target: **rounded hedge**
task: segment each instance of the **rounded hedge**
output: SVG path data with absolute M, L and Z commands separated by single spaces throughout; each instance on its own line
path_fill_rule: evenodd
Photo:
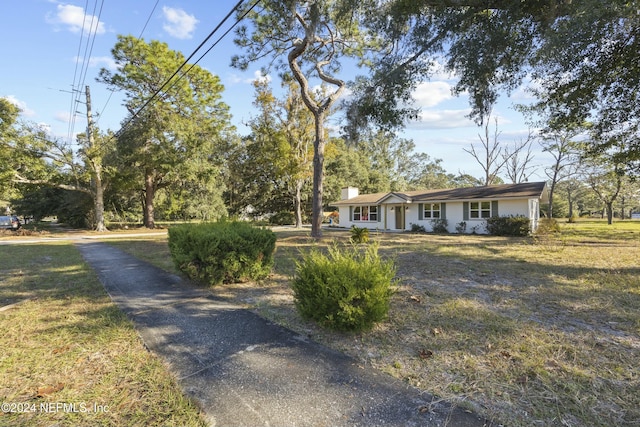
M 361 248 L 354 246 L 339 247 L 335 245 L 329 248 L 327 254 L 315 249 L 303 255 L 302 260 L 297 263 L 296 272 L 292 285 L 296 307 L 304 318 L 311 319 L 332 329 L 354 331 L 369 329 L 377 322 L 385 319 L 389 311 L 390 298 L 394 291 L 396 267 L 393 260 L 383 260 L 378 253 L 378 245 L 374 244 Z
M 254 227 L 248 223 L 236 222 L 219 222 L 217 223 L 191 224 L 180 225 L 169 229 L 169 247 L 176 267 L 187 274 L 191 278 L 211 285 L 262 279 L 270 273 L 273 263 L 273 255 L 275 248 L 276 236 L 271 230 Z

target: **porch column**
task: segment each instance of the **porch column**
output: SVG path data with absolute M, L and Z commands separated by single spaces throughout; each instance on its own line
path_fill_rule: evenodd
M 388 209 L 388 205 L 386 204 L 384 204 L 384 230 L 387 231 L 387 223 Z

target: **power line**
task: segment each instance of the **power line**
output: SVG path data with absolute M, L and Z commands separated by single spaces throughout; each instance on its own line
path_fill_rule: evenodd
M 159 0 L 156 1 L 151 11 L 148 16 L 146 21 L 138 37 L 140 39 L 141 39 L 151 19 L 152 18 L 159 3 Z M 97 126 L 103 113 L 107 107 L 113 95 L 114 91 L 112 90 L 109 95 L 104 105 L 101 110 L 96 113 L 97 118 L 95 124 Z
M 78 64 L 80 61 L 80 51 L 85 30 L 85 23 L 87 19 L 87 12 L 88 0 L 86 1 L 84 11 L 81 37 L 79 45 L 76 63 L 76 72 L 74 72 L 74 78 L 72 86 L 72 93 L 77 94 L 71 105 L 70 116 L 70 121 L 68 137 L 70 144 L 72 141 L 73 133 L 75 128 L 76 118 L 75 112 L 77 106 L 80 102 L 81 91 L 80 89 L 84 84 L 88 71 L 90 58 L 98 31 L 102 12 L 105 0 L 101 0 L 100 7 L 97 17 L 95 13 L 98 6 L 98 0 L 95 0 L 88 31 L 79 79 L 80 80 L 76 81 Z
M 147 26 L 150 21 L 151 17 L 152 17 L 159 2 L 159 0 L 156 0 L 155 4 L 150 13 L 142 29 L 138 38 L 142 38 L 142 36 Z
M 82 26 L 80 35 L 80 39 L 78 44 L 78 48 L 76 56 L 76 61 L 72 83 L 71 88 L 71 100 L 69 112 L 69 117 L 68 132 L 67 137 L 70 142 L 72 138 L 73 126 L 74 121 L 73 118 L 75 115 L 75 108 L 76 100 L 74 92 L 76 85 L 76 77 L 77 77 L 80 55 L 84 33 L 86 19 L 86 10 L 88 6 L 88 0 L 86 0 L 85 3 Z
M 176 85 L 179 80 L 191 71 L 211 50 L 241 22 L 258 4 L 262 0 L 256 0 L 245 12 L 240 18 L 212 44 L 190 67 L 175 80 L 172 83 L 165 92 L 167 92 Z
M 185 60 L 178 68 L 163 84 L 160 88 L 156 90 L 148 100 L 126 121 L 118 132 L 116 132 L 116 136 L 122 133 L 126 127 L 130 125 L 133 120 L 156 98 L 171 81 L 185 66 L 188 62 L 219 29 L 238 8 L 245 0 L 240 0 L 223 19 Z M 257 0 L 251 8 L 255 7 L 261 0 Z M 240 20 L 239 18 L 234 25 L 235 26 Z M 189 68 L 189 70 L 194 67 L 193 66 Z
M 250 8 L 246 10 L 244 14 L 211 45 L 185 72 L 178 78 L 174 84 L 181 78 L 185 75 L 207 55 L 224 37 L 228 35 L 231 31 L 236 26 L 259 4 L 261 0 L 256 0 L 251 6 Z M 169 89 L 174 86 L 172 85 Z

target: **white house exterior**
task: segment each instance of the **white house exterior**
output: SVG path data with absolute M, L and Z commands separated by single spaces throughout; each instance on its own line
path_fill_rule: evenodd
M 450 189 L 425 190 L 402 192 L 391 192 L 359 195 L 357 188 L 349 187 L 342 189 L 342 200 L 331 204 L 339 208 L 339 226 L 347 228 L 354 226 L 383 230 L 411 230 L 413 224 L 424 227 L 428 231 L 433 231 L 433 225 L 445 219 L 447 230 L 452 233 L 460 232 L 486 234 L 486 219 L 495 216 L 524 216 L 529 218 L 532 232 L 537 229 L 539 219 L 540 205 L 549 201 L 545 182 L 527 183 Z

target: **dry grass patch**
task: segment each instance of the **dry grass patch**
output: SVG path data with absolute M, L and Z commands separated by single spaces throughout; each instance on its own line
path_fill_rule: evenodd
M 355 357 L 361 363 L 389 373 L 436 396 L 474 410 L 499 425 L 518 426 L 634 426 L 640 424 L 640 264 L 640 224 L 636 221 L 608 226 L 602 222 L 564 224 L 561 236 L 531 239 L 465 235 L 376 234 L 371 238 L 380 242 L 380 252 L 397 260 L 400 286 L 392 301 L 388 321 L 377 325 L 372 331 L 356 334 L 330 332 L 300 318 L 294 307 L 289 281 L 301 250 L 349 238 L 349 232 L 326 232 L 324 242 L 314 243 L 305 231 L 279 232 L 275 269 L 270 279 L 262 283 L 216 287 L 211 291 L 245 304 L 264 316 Z
M 0 425 L 59 426 L 149 426 L 153 425 L 200 426 L 204 423 L 198 410 L 182 393 L 163 365 L 145 349 L 130 321 L 110 300 L 99 282 L 71 244 L 53 244 L 0 246 L 0 307 L 0 328 L 3 332 L 0 336 L 0 396 L 4 409 L 0 415 Z

